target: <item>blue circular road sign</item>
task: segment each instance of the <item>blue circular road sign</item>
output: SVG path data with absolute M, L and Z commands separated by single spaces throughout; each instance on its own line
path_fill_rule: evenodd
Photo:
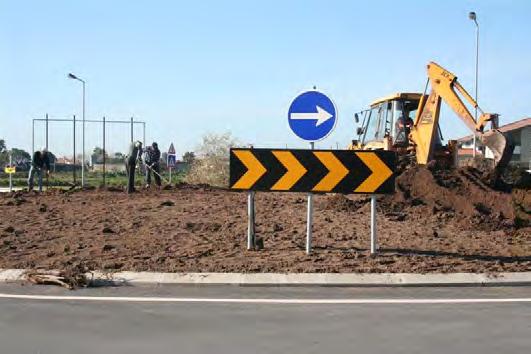
M 322 93 L 317 91 L 307 91 L 296 97 L 291 104 L 288 113 L 288 121 L 291 129 L 299 138 L 309 141 L 318 141 L 323 139 L 331 133 L 337 122 L 337 111 L 331 99 Z

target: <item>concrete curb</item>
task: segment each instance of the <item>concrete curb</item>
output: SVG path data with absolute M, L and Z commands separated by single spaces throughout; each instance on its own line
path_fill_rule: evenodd
M 468 273 L 440 273 L 428 274 L 394 273 L 279 273 L 167 273 L 145 272 L 131 272 L 125 271 L 115 273 L 93 272 L 86 274 L 88 279 L 95 285 L 116 284 L 170 284 L 193 285 L 221 285 L 262 286 L 348 286 L 356 287 L 369 286 L 525 286 L 531 286 L 531 272 L 482 274 Z M 26 280 L 25 274 L 27 270 L 10 269 L 0 270 L 0 282 L 14 282 Z

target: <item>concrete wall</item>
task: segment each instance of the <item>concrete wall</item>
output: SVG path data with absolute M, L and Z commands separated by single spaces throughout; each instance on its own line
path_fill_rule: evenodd
M 106 164 L 106 172 L 126 172 L 125 164 Z M 102 172 L 103 170 L 103 165 L 101 164 L 94 164 L 92 167 L 92 171 L 97 172 Z

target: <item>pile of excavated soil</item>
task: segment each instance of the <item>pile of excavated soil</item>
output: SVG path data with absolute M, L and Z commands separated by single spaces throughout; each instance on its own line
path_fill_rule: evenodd
M 305 255 L 306 195 L 290 193 L 256 193 L 256 231 L 264 246 L 260 251 L 246 251 L 246 194 L 201 186 L 181 185 L 161 190 L 148 190 L 129 195 L 113 189 L 102 189 L 64 192 L 3 194 L 0 199 L 0 268 L 15 268 L 77 270 L 196 272 L 476 272 L 531 271 L 531 228 L 527 222 L 531 211 L 529 189 L 506 193 L 492 190 L 478 179 L 474 170 L 436 171 L 412 167 L 397 177 L 397 192 L 393 195 L 378 197 L 378 234 L 380 253 L 374 257 L 369 254 L 370 199 L 366 196 L 320 195 L 315 197 L 313 254 Z
M 421 213 L 425 215 L 433 215 L 443 219 L 451 219 L 464 227 L 476 228 L 480 227 L 486 230 L 494 230 L 514 225 L 515 212 L 512 194 L 491 189 L 489 185 L 484 183 L 479 172 L 471 168 L 467 168 L 452 170 L 431 171 L 420 167 L 412 167 L 397 177 L 396 183 L 397 191 L 394 195 L 386 197 L 385 206 L 396 211 L 403 211 L 407 213 Z

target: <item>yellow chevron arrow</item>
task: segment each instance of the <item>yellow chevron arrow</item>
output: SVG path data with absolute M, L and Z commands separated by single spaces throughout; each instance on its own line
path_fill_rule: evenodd
M 391 170 L 374 152 L 356 152 L 356 154 L 365 164 L 371 170 L 372 174 L 361 184 L 355 189 L 355 192 L 364 193 L 372 193 L 394 173 Z
M 347 175 L 349 171 L 334 154 L 333 152 L 328 152 L 318 151 L 313 153 L 329 171 L 327 175 L 313 188 L 313 191 L 317 191 L 326 192 L 330 191 Z
M 239 189 L 247 189 L 251 188 L 266 171 L 266 169 L 254 155 L 251 151 L 247 150 L 234 150 L 233 152 L 236 156 L 245 166 L 249 170 L 230 188 Z
M 287 170 L 287 172 L 272 186 L 271 190 L 288 190 L 308 171 L 294 156 L 290 151 L 272 151 L 273 155 L 278 159 Z

